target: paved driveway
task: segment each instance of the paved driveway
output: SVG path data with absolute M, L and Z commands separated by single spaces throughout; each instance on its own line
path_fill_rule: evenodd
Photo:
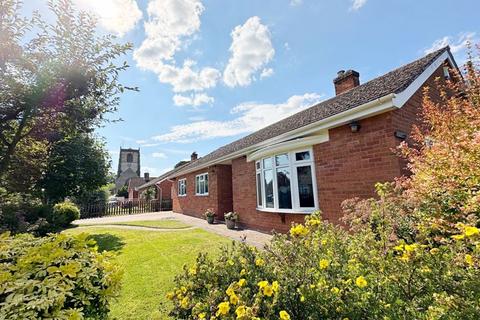
M 271 240 L 272 236 L 268 234 L 252 230 L 230 230 L 222 223 L 209 225 L 205 220 L 169 211 L 163 212 L 137 214 L 118 216 L 113 216 L 98 218 L 82 219 L 74 221 L 73 223 L 80 226 L 83 225 L 89 225 L 100 224 L 104 225 L 113 224 L 120 222 L 142 221 L 151 220 L 174 219 L 189 225 L 211 232 L 239 241 L 244 241 L 259 248 L 261 248 Z M 149 228 L 138 227 L 135 229 L 147 229 L 152 231 L 165 232 L 165 230 Z M 121 227 L 117 225 L 116 228 Z M 127 228 L 129 226 L 123 226 Z

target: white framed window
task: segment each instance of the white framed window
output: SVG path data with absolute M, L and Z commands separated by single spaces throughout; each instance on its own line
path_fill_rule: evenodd
M 317 192 L 312 149 L 304 149 L 294 151 L 281 153 L 261 159 L 255 162 L 256 174 L 257 208 L 264 211 L 283 212 L 296 212 L 300 213 L 311 212 L 318 208 Z
M 178 182 L 178 196 L 186 196 L 187 194 L 187 188 L 186 186 L 187 182 L 185 178 L 183 179 L 179 179 Z
M 203 196 L 208 195 L 208 173 L 204 173 L 202 174 L 196 175 L 195 181 L 195 185 L 196 195 Z

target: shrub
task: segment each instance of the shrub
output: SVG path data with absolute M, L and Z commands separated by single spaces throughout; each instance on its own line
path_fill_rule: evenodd
M 212 259 L 201 253 L 193 267 L 184 267 L 183 273 L 176 277 L 176 288 L 166 296 L 173 301 L 172 316 L 177 319 L 278 319 L 425 319 L 456 318 L 471 319 L 480 317 L 480 244 L 478 231 L 475 227 L 459 226 L 459 234 L 441 245 L 409 243 L 399 239 L 394 245 L 380 241 L 371 230 L 350 234 L 341 228 L 322 221 L 317 214 L 306 219 L 305 225 L 293 225 L 289 235 L 276 235 L 264 252 L 240 243 L 225 249 L 219 258 Z
M 96 251 L 94 240 L 86 241 L 86 235 L 71 237 L 61 234 L 38 238 L 25 234 L 14 236 L 5 233 L 0 236 L 0 310 L 1 318 L 10 319 L 80 319 L 84 318 L 93 319 L 105 319 L 109 310 L 109 301 L 118 293 L 121 276 L 121 272 L 114 264 L 110 263 L 108 253 L 101 254 Z
M 71 224 L 71 222 L 80 218 L 80 210 L 76 205 L 69 201 L 58 203 L 53 207 L 52 222 L 55 225 L 59 227 L 66 227 Z

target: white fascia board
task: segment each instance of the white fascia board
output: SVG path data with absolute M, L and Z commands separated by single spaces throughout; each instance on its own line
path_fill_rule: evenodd
M 400 108 L 413 96 L 432 75 L 437 69 L 443 65 L 444 61 L 448 60 L 452 67 L 456 67 L 456 64 L 451 55 L 449 51 L 445 51 L 426 69 L 403 91 L 397 94 L 393 100 L 394 105 L 398 108 Z
M 275 154 L 311 146 L 317 144 L 325 142 L 329 140 L 328 130 L 324 130 L 323 132 L 317 135 L 294 139 L 276 144 L 268 146 L 253 152 L 247 155 L 247 162 L 257 160 L 261 158 Z

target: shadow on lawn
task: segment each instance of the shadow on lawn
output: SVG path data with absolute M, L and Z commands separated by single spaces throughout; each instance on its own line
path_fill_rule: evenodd
M 103 234 L 93 234 L 88 236 L 88 239 L 92 239 L 96 241 L 97 243 L 99 252 L 108 251 L 118 251 L 122 249 L 125 244 L 122 240 L 121 238 L 111 234 L 105 233 L 101 233 Z

